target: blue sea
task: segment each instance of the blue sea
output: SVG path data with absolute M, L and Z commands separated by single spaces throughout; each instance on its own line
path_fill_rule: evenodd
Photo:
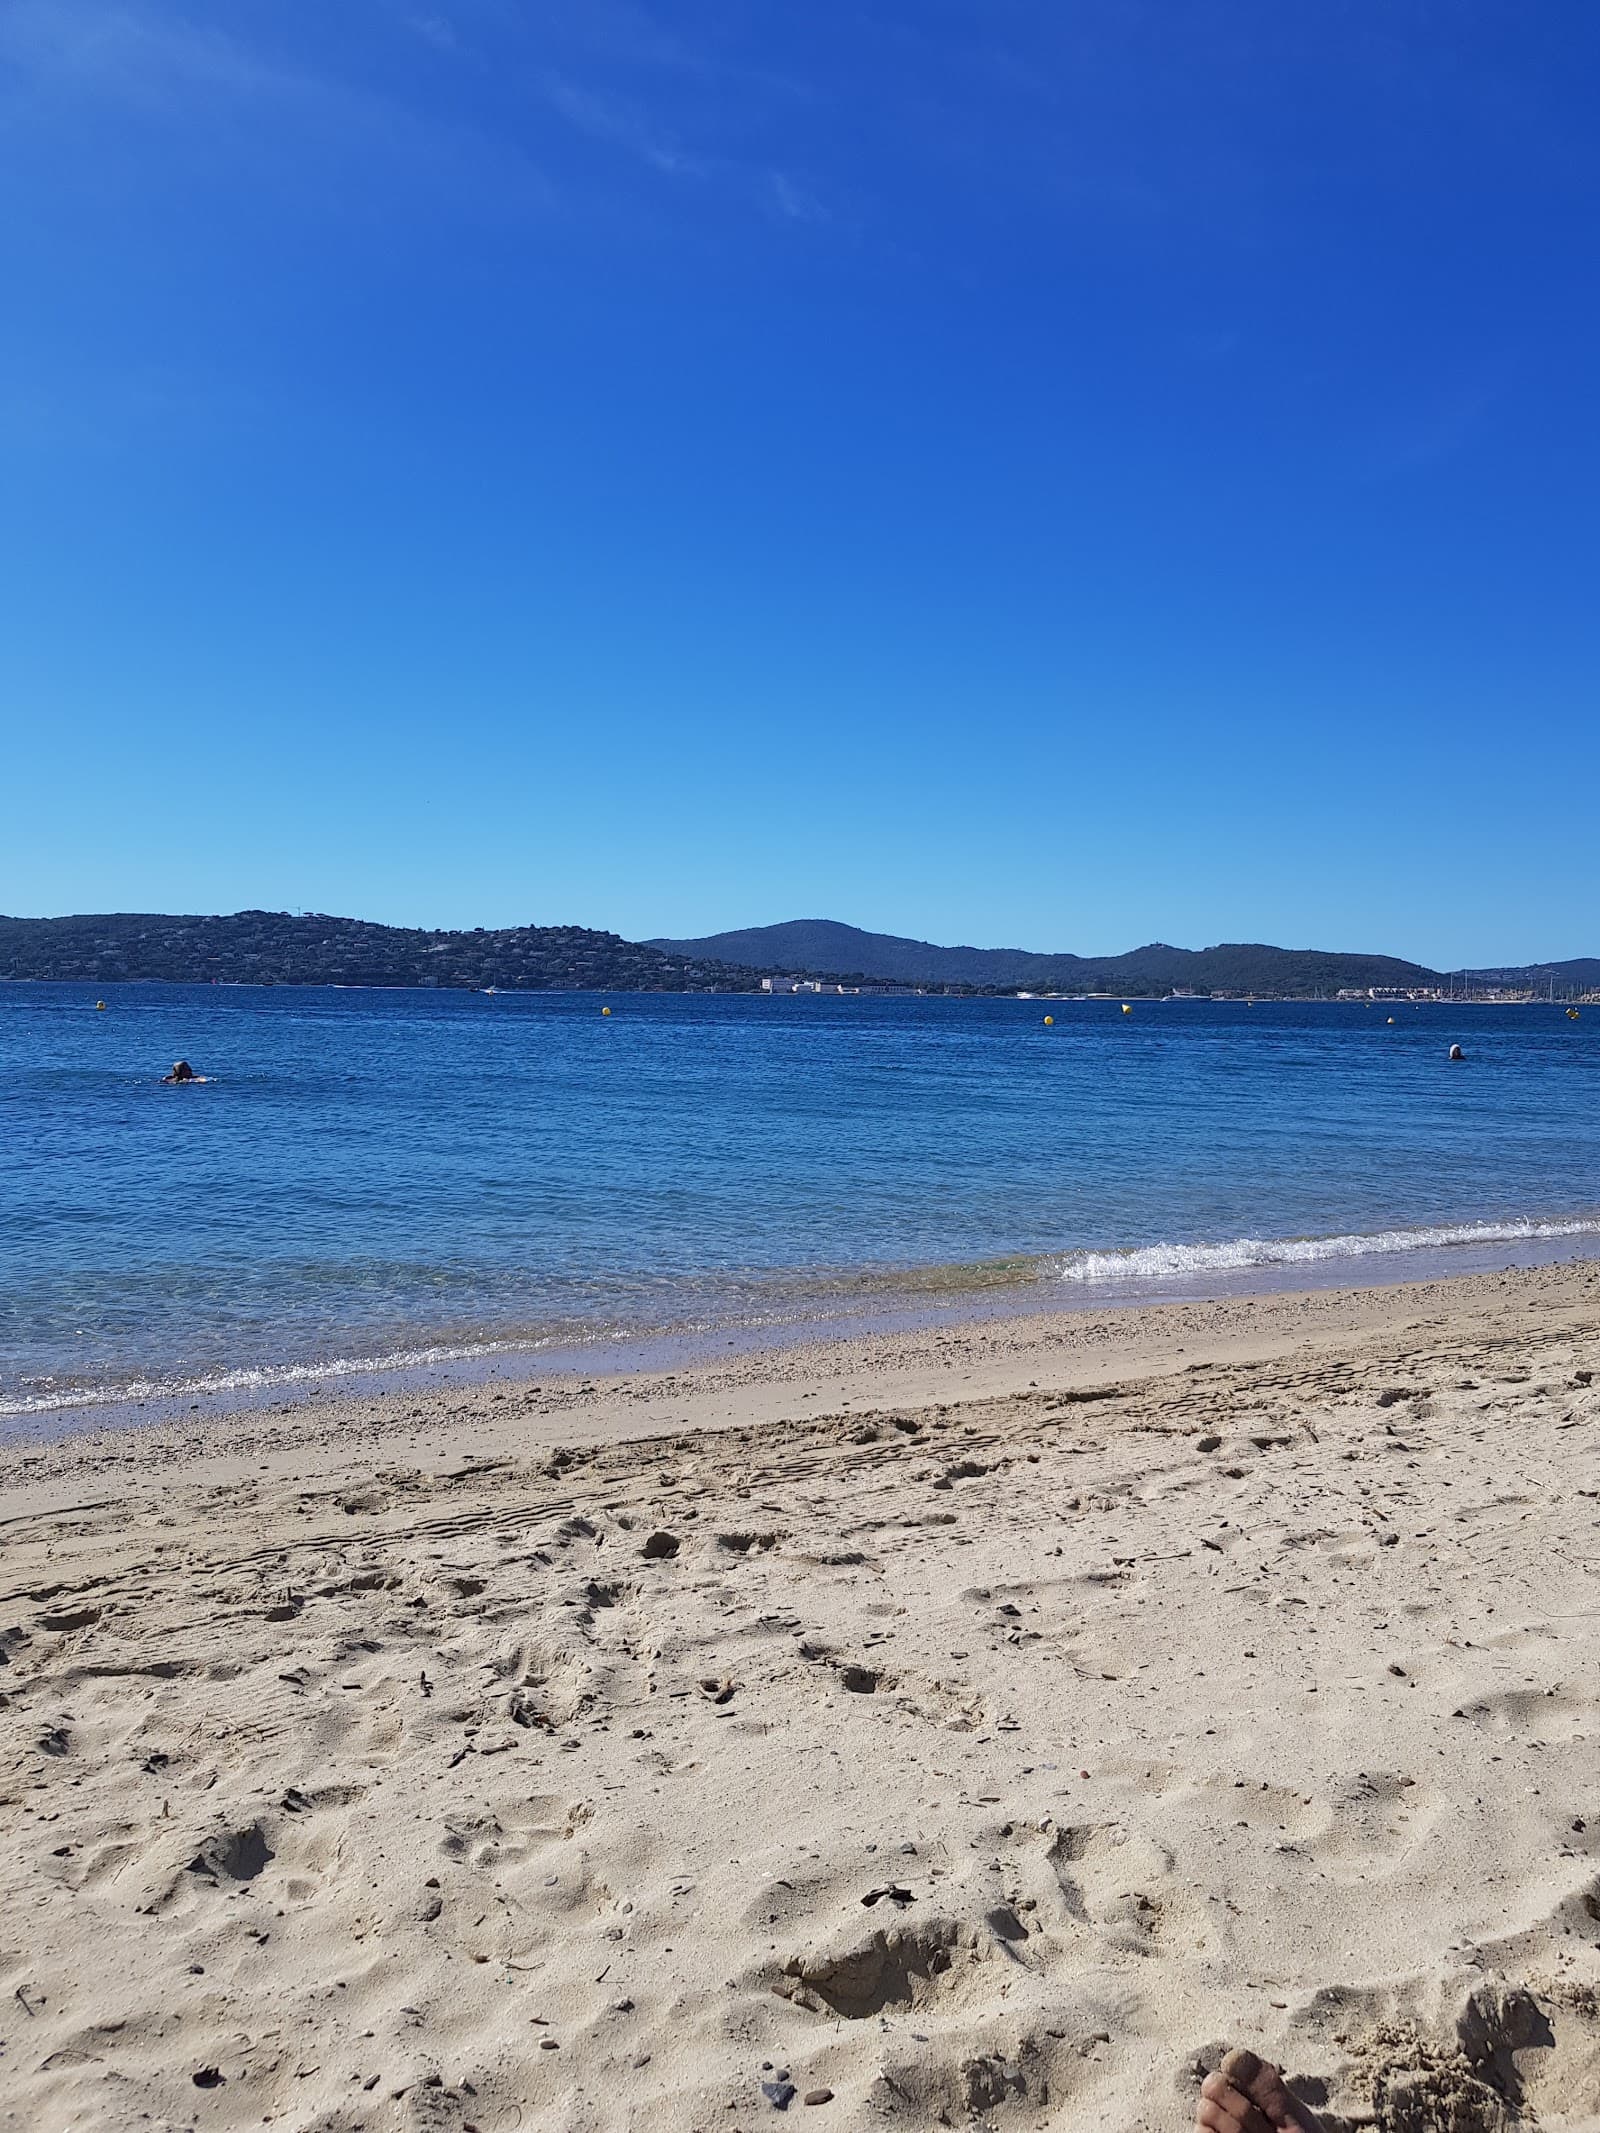
M 636 1352 L 640 1340 L 750 1342 L 813 1326 L 1312 1282 L 1382 1279 L 1600 1250 L 1600 1009 L 1410 1006 L 998 1001 L 811 996 L 480 995 L 421 991 L 0 985 L 0 1432 L 72 1410 L 271 1394 L 486 1359 L 520 1371 L 540 1355 Z M 181 1055 L 206 1085 L 166 1088 L 159 1077 Z

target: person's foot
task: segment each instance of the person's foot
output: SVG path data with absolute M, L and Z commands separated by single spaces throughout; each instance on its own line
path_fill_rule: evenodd
M 1289 2094 L 1279 2070 L 1246 2049 L 1234 2048 L 1203 2083 L 1196 2113 L 1198 2133 L 1314 2133 L 1314 2122 Z

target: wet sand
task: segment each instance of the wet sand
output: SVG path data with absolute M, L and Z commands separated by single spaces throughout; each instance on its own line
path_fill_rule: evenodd
M 0 1455 L 0 2127 L 364 2128 L 752 2128 L 790 2114 L 825 2125 L 1182 2127 L 1204 2070 L 1236 2039 L 1279 2059 L 1334 2126 L 1600 2126 L 1600 1265 L 1528 1272 L 932 1329 L 643 1376 L 411 1392 L 88 1436 Z

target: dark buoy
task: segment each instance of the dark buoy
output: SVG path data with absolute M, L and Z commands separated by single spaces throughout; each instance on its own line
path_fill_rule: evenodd
M 1463 1062 L 1464 1054 L 1459 1043 L 1453 1043 L 1450 1048 L 1448 1056 L 1451 1062 Z

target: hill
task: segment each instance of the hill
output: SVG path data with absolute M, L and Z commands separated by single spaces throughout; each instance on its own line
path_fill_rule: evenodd
M 412 986 L 548 990 L 753 991 L 760 981 L 752 972 L 628 941 L 611 933 L 570 926 L 434 931 L 393 927 L 341 917 L 246 911 L 224 916 L 116 914 L 37 919 L 0 918 L 0 979 L 106 982 L 145 980 Z
M 1439 982 L 1438 974 L 1418 964 L 1386 956 L 1314 950 L 1288 950 L 1261 944 L 1225 944 L 1197 951 L 1156 943 L 1117 955 L 1094 957 L 1006 948 L 945 947 L 909 938 L 872 933 L 828 920 L 803 920 L 685 940 L 653 940 L 649 945 L 677 955 L 725 958 L 756 969 L 838 974 L 878 981 L 1003 989 L 1168 991 L 1173 988 L 1300 996 L 1368 986 L 1424 986 Z
M 655 939 L 646 944 L 670 953 L 704 955 L 764 970 L 846 974 L 896 982 L 994 986 L 1027 985 L 1040 970 L 1071 960 L 1007 948 L 943 947 L 919 940 L 868 932 L 839 922 L 813 919 L 720 933 L 692 943 Z
M 1390 957 L 1234 943 L 1192 951 L 1157 942 L 1119 955 L 1100 957 L 934 944 L 817 919 L 723 933 L 699 939 L 629 942 L 616 934 L 573 926 L 536 926 L 460 931 L 403 928 L 326 915 L 246 911 L 224 916 L 110 914 L 34 919 L 0 917 L 0 980 L 111 982 L 127 980 L 497 988 L 503 990 L 754 991 L 765 973 L 967 990 L 1167 993 L 1175 988 L 1276 997 L 1317 997 L 1345 988 L 1434 986 L 1448 981 L 1419 964 Z M 1568 992 L 1600 988 L 1600 959 L 1467 972 L 1469 983 Z
M 1459 974 L 1472 984 L 1497 985 L 1530 985 L 1537 992 L 1550 983 L 1558 995 L 1565 991 L 1593 991 L 1600 988 L 1600 958 L 1584 957 L 1555 962 L 1467 971 Z

